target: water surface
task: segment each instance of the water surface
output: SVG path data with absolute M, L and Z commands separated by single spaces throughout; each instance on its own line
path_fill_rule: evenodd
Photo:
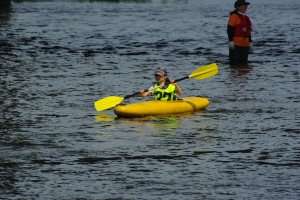
M 300 161 L 299 78 L 300 26 L 299 14 L 300 4 L 297 0 L 279 1 L 263 0 L 251 3 L 247 11 L 253 23 L 254 53 L 249 56 L 249 65 L 233 68 L 228 65 L 226 26 L 229 13 L 233 8 L 232 1 L 221 1 L 176 0 L 154 1 L 13 1 L 9 8 L 1 8 L 0 23 L 0 67 L 1 71 L 0 92 L 1 113 L 0 118 L 0 151 L 0 192 L 3 199 L 170 199 L 299 199 L 299 165 Z M 197 68 L 215 62 L 219 66 L 219 74 L 205 80 L 197 81 L 192 79 L 179 82 L 185 96 L 205 96 L 211 101 L 206 110 L 174 116 L 163 116 L 134 119 L 117 118 L 111 109 L 98 113 L 94 110 L 93 102 L 101 98 L 113 95 L 124 96 L 150 86 L 154 80 L 153 72 L 156 67 L 162 66 L 168 69 L 171 78 L 181 78 Z M 132 97 L 124 103 L 141 101 L 141 97 Z

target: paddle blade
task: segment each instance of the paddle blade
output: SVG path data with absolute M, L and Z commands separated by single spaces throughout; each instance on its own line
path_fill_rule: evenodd
M 114 107 L 120 103 L 124 100 L 124 97 L 112 96 L 108 96 L 110 97 L 106 97 L 95 102 L 94 101 L 94 106 L 97 111 L 100 111 Z
M 217 63 L 213 63 L 208 65 L 207 65 L 199 68 L 193 71 L 188 77 L 191 78 L 198 80 L 205 79 L 210 77 L 218 73 L 218 68 L 216 64 Z

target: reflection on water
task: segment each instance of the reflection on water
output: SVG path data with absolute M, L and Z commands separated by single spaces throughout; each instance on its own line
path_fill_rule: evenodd
M 250 64 L 239 64 L 237 65 L 230 65 L 230 69 L 231 75 L 233 78 L 241 77 L 246 75 L 252 70 L 252 66 L 251 68 Z
M 1 5 L 0 10 L 1 12 L 2 8 L 7 7 L 9 7 L 11 4 L 11 0 L 1 0 L 0 3 L 0 7 Z
M 122 136 L 130 136 L 128 137 L 137 136 L 142 136 L 148 134 L 160 135 L 167 134 L 174 134 L 178 128 L 182 128 L 182 126 L 188 118 L 192 118 L 192 116 L 201 115 L 207 112 L 206 110 L 201 110 L 191 113 L 183 113 L 174 115 L 150 116 L 145 117 L 141 118 L 119 118 L 115 116 L 112 116 L 106 113 L 100 113 L 95 115 L 95 126 L 96 124 L 98 134 L 106 136 L 110 135 L 113 137 L 117 135 Z M 202 123 L 204 122 L 198 122 L 198 129 L 204 129 L 208 127 Z M 109 129 L 109 131 L 104 131 L 102 128 Z
M 95 121 L 98 122 L 113 122 L 115 119 L 116 118 L 105 113 L 99 113 L 101 114 L 96 114 L 95 117 Z
M 5 29 L 8 25 L 7 23 L 9 22 L 11 15 L 11 5 L 9 4 L 1 4 L 2 0 L 0 3 L 0 62 L 0 67 L 3 65 L 2 58 L 5 55 L 12 55 L 11 52 L 11 48 L 12 46 L 7 39 L 7 32 L 4 31 L 4 27 Z M 1 70 L 1 74 L 3 71 L 4 70 Z
M 159 116 L 139 118 L 120 118 L 109 116 L 108 114 L 102 113 L 100 114 L 96 114 L 95 117 L 96 126 L 100 128 L 101 129 L 106 126 L 110 126 L 110 130 L 112 131 L 112 134 L 117 134 L 113 132 L 115 131 L 113 130 L 124 130 L 124 132 L 122 133 L 117 133 L 123 136 L 140 136 L 144 135 L 148 133 L 159 134 L 171 134 L 173 129 L 177 128 L 179 125 L 180 118 L 177 116 Z M 130 133 L 129 133 L 125 130 L 130 129 L 131 129 Z
M 9 5 L 3 4 L 0 3 L 0 23 L 1 21 L 0 28 L 2 24 L 3 26 L 3 24 L 1 23 L 6 22 L 10 20 L 11 11 L 12 11 L 10 3 Z
M 157 135 L 164 134 L 174 134 L 175 132 L 174 128 L 175 129 L 178 128 L 180 125 L 180 117 L 170 116 L 162 116 L 158 117 L 155 117 L 153 121 L 155 129 L 154 134 L 159 134 Z
M 173 130 L 177 128 L 180 124 L 180 117 L 176 116 L 152 116 L 154 117 L 134 118 L 130 119 L 122 118 L 118 118 L 118 121 L 121 125 L 133 127 L 139 127 L 139 130 L 143 132 L 155 134 L 159 135 L 162 134 L 171 134 L 175 132 Z

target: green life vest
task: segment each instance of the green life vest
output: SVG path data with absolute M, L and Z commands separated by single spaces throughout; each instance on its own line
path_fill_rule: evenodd
M 170 84 L 165 89 L 161 88 L 156 88 L 153 93 L 154 95 L 154 99 L 157 100 L 161 100 L 168 101 L 177 100 L 177 98 L 175 93 L 175 89 L 176 87 L 174 85 Z M 156 83 L 154 83 L 153 87 L 157 87 L 159 85 Z

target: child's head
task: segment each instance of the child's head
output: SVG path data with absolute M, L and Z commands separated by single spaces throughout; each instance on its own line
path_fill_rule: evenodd
M 155 71 L 155 75 L 163 76 L 167 76 L 167 71 L 162 67 L 158 67 Z
M 155 78 L 158 84 L 164 83 L 164 82 L 167 77 L 167 72 L 164 68 L 160 67 L 158 67 L 155 71 Z

